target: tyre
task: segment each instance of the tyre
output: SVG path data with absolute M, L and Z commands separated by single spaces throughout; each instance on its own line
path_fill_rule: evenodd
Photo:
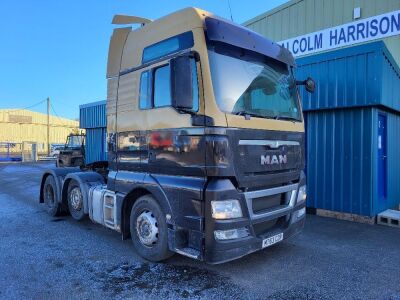
M 61 205 L 62 204 L 58 203 L 56 194 L 57 192 L 55 180 L 53 176 L 49 175 L 48 177 L 47 175 L 43 188 L 43 194 L 44 202 L 46 206 L 46 209 L 49 215 L 53 217 L 59 216 L 61 212 Z
M 130 229 L 133 245 L 140 256 L 150 261 L 154 261 L 155 262 L 167 259 L 174 254 L 168 249 L 168 232 L 165 213 L 155 199 L 150 195 L 144 195 L 135 202 L 132 208 L 130 216 Z
M 71 180 L 68 186 L 68 193 L 67 195 L 69 212 L 74 219 L 79 221 L 85 218 L 84 208 L 83 197 L 82 191 L 78 182 L 74 180 Z

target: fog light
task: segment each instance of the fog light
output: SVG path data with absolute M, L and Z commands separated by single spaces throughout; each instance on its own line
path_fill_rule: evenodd
M 300 203 L 306 200 L 307 196 L 306 187 L 306 185 L 304 185 L 300 187 L 298 192 L 297 203 Z
M 301 209 L 297 211 L 296 210 L 296 215 L 297 219 L 299 219 L 305 216 L 306 212 L 306 208 L 303 208 Z
M 245 228 L 238 228 L 240 229 L 222 230 L 218 230 L 214 231 L 215 238 L 218 240 L 227 240 L 241 238 L 245 237 L 249 235 L 248 230 Z
M 237 200 L 225 200 L 223 201 L 211 201 L 212 213 L 212 217 L 215 219 L 229 219 L 238 218 L 242 217 L 242 213 L 239 201 Z

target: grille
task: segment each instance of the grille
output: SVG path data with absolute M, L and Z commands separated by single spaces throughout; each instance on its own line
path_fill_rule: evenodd
M 285 205 L 287 201 L 286 193 L 280 193 L 282 194 L 278 194 L 267 196 L 252 199 L 252 207 L 253 211 L 255 214 L 260 213 L 265 210 L 268 210 L 277 207 L 281 205 Z

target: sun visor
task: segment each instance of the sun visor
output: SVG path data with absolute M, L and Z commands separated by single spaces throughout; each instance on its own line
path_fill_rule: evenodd
M 216 41 L 225 43 L 249 50 L 254 51 L 277 60 L 282 62 L 291 66 L 295 66 L 295 61 L 291 53 L 285 48 L 248 29 L 242 26 L 219 19 L 208 17 L 205 18 L 206 34 L 208 39 L 212 41 Z

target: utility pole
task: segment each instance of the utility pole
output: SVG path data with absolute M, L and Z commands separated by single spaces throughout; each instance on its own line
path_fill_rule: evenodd
M 47 143 L 48 149 L 47 153 L 49 157 L 50 155 L 50 99 L 51 98 L 47 97 Z

